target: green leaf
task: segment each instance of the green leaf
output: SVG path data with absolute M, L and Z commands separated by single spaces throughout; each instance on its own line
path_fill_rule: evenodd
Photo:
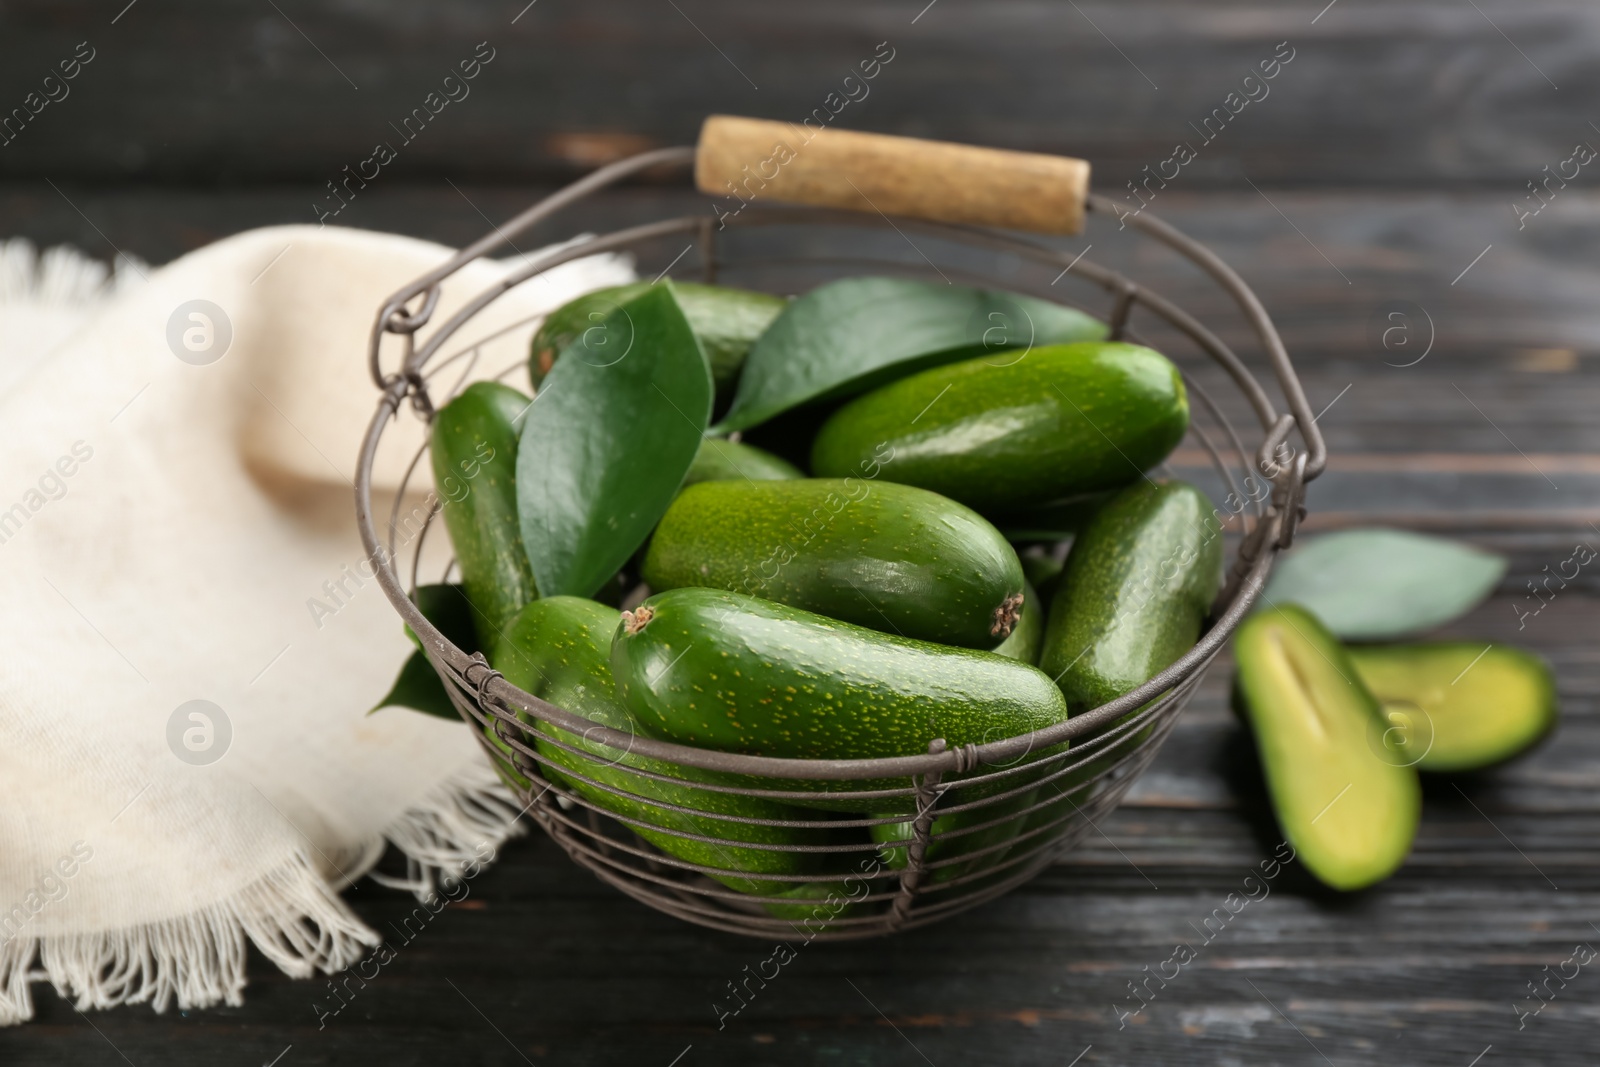
M 425 618 L 456 646 L 469 654 L 479 650 L 473 609 L 463 587 L 457 584 L 418 585 L 413 596 L 413 601 Z M 422 642 L 407 624 L 404 632 L 420 650 Z
M 408 624 L 404 632 L 417 648 L 407 659 L 390 691 L 368 714 L 389 706 L 397 706 L 460 722 L 460 717 L 435 669 L 421 650 L 421 642 Z M 469 654 L 477 650 L 477 640 L 471 607 L 461 587 L 457 585 L 424 585 L 417 588 L 413 599 L 422 614 L 454 644 Z
M 713 393 L 707 360 L 668 283 L 658 284 L 614 310 L 599 326 L 583 332 L 563 350 L 540 389 L 524 426 L 517 462 L 517 495 L 523 542 L 541 594 L 592 596 L 644 541 L 673 498 L 698 449 L 709 418 Z
M 1435 628 L 1466 613 L 1492 591 L 1508 567 L 1505 558 L 1458 542 L 1393 529 L 1371 528 L 1340 532 L 1311 539 L 1293 549 L 1280 561 L 1263 598 L 1263 606 L 1294 602 L 1308 608 L 1339 638 L 1354 640 L 1374 640 L 1398 638 Z
M 392 706 L 403 707 L 437 717 L 461 722 L 460 716 L 450 699 L 437 672 L 421 650 L 417 650 L 408 657 L 391 689 L 368 714 Z
M 924 368 L 992 352 L 1105 337 L 1106 326 L 1082 312 L 1029 296 L 889 277 L 857 277 L 831 282 L 793 301 L 755 343 L 748 355 L 731 410 L 715 429 L 717 433 L 749 428 L 802 403 L 862 392 L 884 382 Z

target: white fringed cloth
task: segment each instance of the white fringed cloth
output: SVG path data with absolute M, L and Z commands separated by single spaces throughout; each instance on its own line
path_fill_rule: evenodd
M 125 260 L 113 272 L 66 249 L 39 256 L 25 241 L 0 242 L 0 827 L 0 1024 L 32 1016 L 31 983 L 46 980 L 81 1010 L 131 1003 L 188 1008 L 242 1003 L 247 940 L 291 976 L 343 970 L 381 941 L 338 896 L 393 844 L 409 858 L 409 878 L 390 882 L 422 894 L 520 829 L 518 804 L 496 780 L 466 726 L 394 708 L 368 716 L 412 647 L 366 565 L 354 524 L 352 482 L 358 445 L 378 395 L 366 369 L 367 336 L 383 298 L 451 255 L 449 249 L 416 240 L 339 228 L 283 227 L 241 233 L 157 269 Z M 568 264 L 500 299 L 465 328 L 446 353 L 478 347 L 470 377 L 490 376 L 523 360 L 537 317 L 581 292 L 633 279 L 625 260 L 598 256 Z M 396 437 L 375 474 L 377 514 L 387 515 L 406 463 L 424 439 L 424 425 L 407 409 L 387 433 Z M 510 263 L 480 261 L 447 287 L 435 323 L 510 269 Z M 411 488 L 430 488 L 424 461 Z M 420 492 L 403 507 L 426 507 Z

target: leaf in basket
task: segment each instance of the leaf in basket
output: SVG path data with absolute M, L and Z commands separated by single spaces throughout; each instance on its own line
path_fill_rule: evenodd
M 539 589 L 546 595 L 592 596 L 644 541 L 673 498 L 698 449 L 709 418 L 713 393 L 708 363 L 668 281 L 616 308 L 601 324 L 582 333 L 563 350 L 539 390 L 524 427 L 517 459 L 517 495 L 523 541 Z
M 390 706 L 404 707 L 427 714 L 456 721 L 461 720 L 437 673 L 422 651 L 420 639 L 407 624 L 405 634 L 418 647 L 407 659 L 390 691 L 368 714 Z M 415 590 L 414 601 L 421 612 L 449 640 L 466 653 L 477 651 L 477 638 L 470 605 L 460 585 L 421 585 Z
M 1392 529 L 1372 528 L 1340 532 L 1310 539 L 1287 554 L 1277 568 L 1263 597 L 1263 606 L 1295 602 L 1311 610 L 1338 638 L 1354 640 L 1392 639 L 1432 629 L 1465 614 L 1495 587 L 1508 566 L 1503 557 L 1459 542 Z
M 412 599 L 425 618 L 443 633 L 448 640 L 467 653 L 478 651 L 478 640 L 473 618 L 473 609 L 461 584 L 433 584 L 417 586 Z M 414 644 L 421 648 L 421 642 L 408 624 L 404 630 Z
M 459 722 L 461 717 L 450 700 L 437 673 L 422 651 L 416 650 L 408 657 L 391 689 L 367 714 L 392 706 L 403 707 L 426 714 Z
M 991 352 L 1104 338 L 1106 325 L 1077 310 L 1023 295 L 890 277 L 855 277 L 828 283 L 793 301 L 754 344 L 748 356 L 731 409 L 714 430 L 720 432 L 747 429 L 789 409 L 811 401 L 859 393 L 906 373 Z

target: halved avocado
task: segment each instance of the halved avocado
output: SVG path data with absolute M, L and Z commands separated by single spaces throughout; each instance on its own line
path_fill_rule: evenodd
M 1247 618 L 1235 639 L 1239 686 L 1279 825 L 1307 869 L 1328 886 L 1349 891 L 1372 885 L 1396 871 L 1409 852 L 1419 819 L 1421 795 L 1417 774 L 1400 753 L 1383 745 L 1384 720 L 1377 700 L 1365 686 L 1347 652 L 1316 618 L 1300 607 L 1285 605 Z
M 1350 648 L 1350 657 L 1361 679 L 1381 703 L 1388 722 L 1388 742 L 1402 751 L 1410 762 L 1423 771 L 1467 771 L 1502 762 L 1526 750 L 1549 732 L 1557 717 L 1554 683 L 1548 666 L 1536 656 L 1504 645 L 1470 642 L 1440 642 Z

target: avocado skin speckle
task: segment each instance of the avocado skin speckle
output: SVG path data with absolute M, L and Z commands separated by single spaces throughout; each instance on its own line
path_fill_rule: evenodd
M 1223 540 L 1213 504 L 1197 488 L 1177 480 L 1160 484 L 1142 481 L 1116 495 L 1095 516 L 1074 542 L 1050 608 L 1039 665 L 1056 680 L 1074 715 L 1091 710 L 1142 685 L 1194 646 L 1222 578 Z M 1150 735 L 1148 725 L 1105 748 L 1101 757 L 1040 790 L 1066 791 L 1124 757 Z M 1070 811 L 1070 798 L 1040 810 L 1027 829 L 1051 823 Z M 1139 712 L 1140 708 L 1109 725 L 1108 730 Z M 1074 794 L 1079 804 L 1087 793 Z
M 1049 677 L 1030 665 L 987 652 L 943 646 L 874 631 L 796 608 L 722 590 L 683 588 L 656 594 L 644 603 L 654 612 L 650 623 L 631 635 L 619 627 L 612 646 L 612 668 L 622 697 L 642 728 L 658 736 L 714 749 L 785 758 L 860 759 L 922 754 L 936 737 L 953 747 L 1002 740 L 1064 721 L 1068 705 Z M 895 814 L 915 807 L 909 797 L 809 802 L 835 809 Z M 905 780 L 869 782 L 799 780 L 794 787 L 822 792 L 907 786 Z M 1001 790 L 1020 784 L 1020 778 L 1000 783 Z M 738 676 L 723 667 L 730 662 L 740 667 Z
M 431 433 L 430 456 L 436 490 L 444 502 L 441 514 L 455 549 L 468 602 L 472 605 L 481 649 L 492 650 L 503 629 L 521 607 L 539 596 L 523 546 L 515 492 L 515 464 L 522 419 L 530 401 L 524 393 L 495 382 L 476 382 L 437 412 Z
M 1164 669 L 1195 644 L 1221 581 L 1223 546 L 1220 524 L 1210 500 L 1196 488 L 1179 480 L 1158 484 L 1143 481 L 1119 493 L 1091 521 L 1073 545 L 1050 609 L 1040 666 L 1056 679 L 1074 715 L 1093 709 L 1133 689 Z
M 631 769 L 713 784 L 728 784 L 726 776 L 618 751 L 543 723 L 541 730 L 595 758 L 570 752 L 549 741 L 537 738 L 533 747 L 556 767 L 544 766 L 544 773 L 603 810 L 637 822 L 729 841 L 727 845 L 692 840 L 635 825 L 630 828 L 669 855 L 729 872 L 716 880 L 743 892 L 770 896 L 794 888 L 801 880 L 827 872 L 824 859 L 814 854 L 744 848 L 745 843 L 790 846 L 836 843 L 836 833 L 825 829 L 744 824 L 712 817 L 717 814 L 762 819 L 816 820 L 817 814 L 770 800 L 693 788 L 629 773 Z M 492 663 L 511 683 L 540 698 L 604 726 L 631 733 L 642 732 L 617 695 L 609 664 L 610 643 L 621 617 L 615 609 L 581 598 L 559 595 L 530 604 L 512 621 Z M 792 876 L 798 881 L 741 879 L 734 871 Z M 708 813 L 694 816 L 647 803 L 651 799 Z M 599 783 L 592 785 L 555 768 L 559 767 Z M 600 786 L 635 795 L 622 797 Z M 504 748 L 491 732 L 491 741 Z
M 883 464 L 883 478 L 936 491 L 989 515 L 1001 515 L 1072 495 L 1124 486 L 1165 457 L 1184 438 L 1189 418 L 1187 395 L 1177 368 L 1161 354 L 1143 346 L 1114 342 L 1080 342 L 985 356 L 911 375 L 851 401 L 831 416 L 814 439 L 810 469 L 820 477 L 843 476 L 886 446 L 894 457 Z
M 641 572 L 654 591 L 694 586 L 729 590 L 804 609 L 865 627 L 921 640 L 991 650 L 1008 635 L 995 632 L 996 613 L 1025 588 L 1017 552 L 989 522 L 970 509 L 937 494 L 914 487 L 855 478 L 776 481 L 729 480 L 702 483 L 684 490 L 668 509 L 652 539 Z

